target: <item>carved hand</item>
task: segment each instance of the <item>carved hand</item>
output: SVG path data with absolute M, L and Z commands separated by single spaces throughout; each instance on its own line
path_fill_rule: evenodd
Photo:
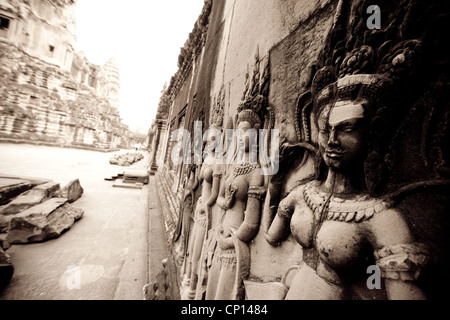
M 226 201 L 224 197 L 219 197 L 216 202 L 219 207 L 225 210 L 227 209 L 226 206 Z
M 295 197 L 296 195 L 293 191 L 290 195 L 281 201 L 277 211 L 277 213 L 268 230 L 265 234 L 266 241 L 273 246 L 279 245 L 281 241 L 285 239 L 289 233 L 290 219 L 294 210 L 294 206 L 292 202 L 295 201 Z
M 219 240 L 218 242 L 220 249 L 224 250 L 228 250 L 234 248 L 234 244 L 233 242 L 232 235 L 229 229 L 227 230 L 223 228 L 221 228 L 219 232 Z

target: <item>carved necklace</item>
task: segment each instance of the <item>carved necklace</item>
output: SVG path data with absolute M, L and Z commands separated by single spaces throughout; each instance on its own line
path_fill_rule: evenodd
M 303 191 L 304 200 L 308 206 L 314 213 L 317 218 L 319 216 L 325 205 L 326 214 L 325 219 L 330 220 L 350 222 L 359 222 L 370 219 L 374 214 L 380 212 L 389 208 L 390 204 L 386 200 L 371 197 L 367 195 L 363 195 L 356 197 L 353 199 L 344 199 L 333 196 L 329 201 L 327 201 L 328 195 L 324 192 L 317 191 L 315 184 L 311 182 Z
M 234 174 L 235 176 L 244 175 L 254 170 L 259 167 L 259 164 L 257 163 L 252 164 L 248 163 L 244 163 L 246 164 L 238 164 L 234 166 Z

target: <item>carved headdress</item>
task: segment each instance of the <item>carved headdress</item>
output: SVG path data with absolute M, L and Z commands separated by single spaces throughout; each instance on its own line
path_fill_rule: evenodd
M 364 100 L 368 101 L 372 106 L 383 102 L 393 84 L 393 75 L 387 72 L 383 73 L 371 72 L 375 68 L 374 57 L 374 51 L 370 46 L 364 45 L 347 54 L 337 71 L 335 67 L 325 67 L 319 70 L 314 77 L 312 90 L 315 101 L 316 109 L 327 104 L 339 101 L 347 101 Z
M 338 5 L 333 27 L 328 36 L 327 43 L 318 61 L 319 70 L 315 73 L 311 86 L 311 90 L 314 112 L 316 117 L 325 106 L 347 101 L 363 103 L 365 116 L 368 121 L 369 139 L 367 143 L 367 157 L 364 164 L 365 179 L 366 185 L 370 193 L 380 193 L 383 184 L 391 167 L 390 158 L 390 143 L 402 118 L 408 111 L 407 99 L 412 96 L 411 91 L 414 87 L 415 73 L 421 64 L 421 57 L 423 49 L 422 39 L 404 39 L 401 32 L 397 32 L 404 26 L 395 21 L 379 30 L 368 30 L 365 23 L 352 23 L 356 21 L 363 21 L 360 17 L 360 9 L 364 7 L 366 2 L 360 3 L 341 0 Z
M 224 108 L 225 94 L 225 90 L 223 86 L 222 86 L 219 91 L 219 92 L 216 97 L 214 97 L 212 108 L 209 121 L 210 125 L 216 128 L 222 128 L 223 124 L 224 116 Z
M 319 59 L 323 67 L 317 71 L 314 77 L 311 90 L 316 104 L 322 105 L 333 100 L 337 101 L 348 100 L 365 99 L 374 104 L 382 101 L 384 97 L 392 97 L 391 93 L 396 90 L 396 97 L 400 94 L 399 90 L 407 90 L 411 78 L 420 64 L 421 53 L 423 48 L 422 40 L 418 38 L 405 38 L 401 35 L 408 34 L 404 28 L 409 24 L 396 19 L 379 30 L 369 30 L 361 17 L 361 10 L 367 7 L 367 1 L 355 2 L 344 0 L 340 0 L 337 9 L 333 26 L 327 40 L 327 44 Z
M 247 121 L 250 122 L 253 128 L 258 129 L 262 127 L 265 113 L 267 109 L 268 103 L 269 73 L 268 62 L 264 63 L 262 74 L 260 73 L 261 61 L 257 50 L 255 57 L 255 62 L 253 72 L 253 76 L 249 80 L 249 72 L 247 69 L 245 87 L 241 102 L 237 110 L 236 123 L 243 121 Z

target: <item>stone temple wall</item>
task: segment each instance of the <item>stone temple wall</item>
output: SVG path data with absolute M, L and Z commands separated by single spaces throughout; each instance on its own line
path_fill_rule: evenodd
M 149 133 L 152 157 L 171 255 L 164 263 L 166 272 L 178 271 L 165 279 L 178 279 L 167 284 L 179 291 L 182 299 L 439 299 L 449 296 L 449 189 L 449 54 L 444 31 L 449 22 L 450 6 L 442 2 L 417 0 L 381 1 L 375 6 L 364 0 L 293 1 L 279 0 L 207 0 L 201 13 L 179 56 L 179 69 L 162 95 L 157 117 Z M 209 153 L 207 148 L 224 139 L 223 131 L 240 127 L 258 129 L 278 129 L 279 140 L 258 139 L 258 150 L 267 143 L 279 152 L 279 159 L 258 154 L 258 164 L 250 161 L 221 163 L 213 156 L 233 154 L 233 149 L 223 149 L 220 154 Z M 203 134 L 208 128 L 222 130 L 222 135 L 196 138 L 193 129 L 200 124 Z M 201 162 L 195 162 L 197 145 L 202 145 Z M 181 151 L 185 158 L 181 165 L 174 162 Z M 184 140 L 176 129 L 188 130 Z M 279 169 L 268 174 L 269 165 Z
M 74 33 L 75 23 L 73 13 L 75 2 L 47 1 L 20 1 L 8 2 L 0 1 L 0 18 L 4 21 L 0 41 L 0 80 L 1 84 L 0 125 L 0 137 L 9 141 L 34 141 L 63 146 L 74 146 L 108 150 L 120 147 L 128 147 L 131 135 L 127 126 L 122 123 L 119 115 L 117 98 L 120 87 L 120 80 L 117 66 L 113 60 L 102 66 L 91 64 L 82 53 L 74 53 L 75 38 Z
M 343 0 L 316 1 L 228 0 L 207 1 L 179 56 L 179 69 L 162 95 L 157 118 L 150 131 L 153 156 L 152 169 L 156 171 L 168 240 L 172 253 L 168 260 L 177 271 L 176 282 L 169 284 L 178 289 L 182 299 L 437 299 L 448 296 L 449 236 L 449 141 L 449 55 L 443 29 L 449 21 L 449 4 L 416 0 L 392 2 L 383 0 L 374 8 L 369 1 Z M 224 141 L 224 130 L 247 124 L 252 128 L 279 130 L 279 157 L 266 161 L 264 155 L 258 154 L 258 165 L 249 161 L 222 164 L 204 148 L 201 163 L 195 163 L 195 145 L 210 146 L 215 142 L 204 136 L 196 140 L 194 129 L 200 122 L 203 133 L 215 127 L 223 132 L 214 141 Z M 181 152 L 189 152 L 181 165 L 173 161 Z M 266 143 L 277 146 L 273 139 L 260 139 L 257 147 Z M 181 134 L 174 134 L 176 129 L 187 129 L 187 139 Z M 278 170 L 267 175 L 268 165 L 276 165 Z M 225 156 L 234 150 L 224 148 Z

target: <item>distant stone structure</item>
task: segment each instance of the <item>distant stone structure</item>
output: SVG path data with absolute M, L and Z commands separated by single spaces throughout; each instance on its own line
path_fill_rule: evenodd
M 182 299 L 443 299 L 450 297 L 449 213 L 450 205 L 449 54 L 445 30 L 449 23 L 449 5 L 439 1 L 377 1 L 378 8 L 369 0 L 226 0 L 222 1 L 206 0 L 202 11 L 179 56 L 179 69 L 162 93 L 157 116 L 149 132 L 150 159 L 160 198 L 171 255 L 167 261 L 176 261 L 177 280 L 163 285 L 178 288 Z M 203 132 L 214 126 L 221 130 L 241 128 L 279 129 L 279 160 L 270 159 L 280 165 L 277 173 L 257 177 L 263 166 L 260 155 L 257 163 L 228 163 L 218 166 L 202 151 L 202 163 L 173 163 L 172 154 L 181 141 L 175 130 L 186 128 L 191 135 L 190 148 L 194 150 L 194 127 L 200 121 Z M 204 139 L 201 143 L 205 148 L 210 141 Z M 269 140 L 258 140 L 259 147 Z M 194 151 L 186 157 L 194 160 Z
M 0 0 L 0 84 L 0 138 L 5 139 L 35 141 L 64 146 L 71 146 L 110 150 L 120 147 L 129 147 L 131 134 L 127 126 L 121 122 L 118 109 L 119 105 L 118 98 L 120 87 L 120 74 L 115 60 L 111 59 L 102 66 L 90 63 L 82 52 L 75 53 L 75 17 L 74 12 L 76 1 L 72 0 L 60 1 L 53 0 L 33 1 L 16 0 L 10 1 Z

